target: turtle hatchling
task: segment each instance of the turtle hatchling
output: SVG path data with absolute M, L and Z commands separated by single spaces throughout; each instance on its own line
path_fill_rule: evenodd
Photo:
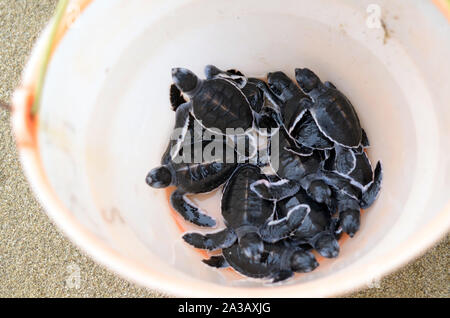
M 308 97 L 300 90 L 297 84 L 292 81 L 284 72 L 272 72 L 267 75 L 268 86 L 262 81 L 258 83 L 268 99 L 275 105 L 279 113 L 279 117 L 281 122 L 285 127 L 288 133 L 298 144 L 314 149 L 328 149 L 333 148 L 334 143 L 321 132 L 308 110 L 302 106 L 301 100 Z
M 297 68 L 295 71 L 295 77 L 302 91 L 312 99 L 302 99 L 302 107 L 309 110 L 311 114 L 321 131 L 332 141 L 344 147 L 355 148 L 361 144 L 362 136 L 362 131 L 359 119 L 353 106 L 346 96 L 336 89 L 335 85 L 329 82 L 322 83 L 317 75 L 307 68 Z
M 264 199 L 277 201 L 295 195 L 301 188 L 305 189 L 309 196 L 318 203 L 325 203 L 329 207 L 334 206 L 332 198 L 332 193 L 331 186 L 341 188 L 347 193 L 355 197 L 359 197 L 361 192 L 359 188 L 353 186 L 349 180 L 335 173 L 325 171 L 321 169 L 322 163 L 321 156 L 316 150 L 310 156 L 299 155 L 295 150 L 295 144 L 282 126 L 279 131 L 278 138 L 279 143 L 278 148 L 278 153 L 271 153 L 269 157 L 269 164 L 281 180 L 277 181 L 269 181 L 266 179 L 262 179 L 256 182 L 251 185 L 252 190 Z
M 224 226 L 213 230 L 200 229 L 183 233 L 182 239 L 189 245 L 212 253 L 202 262 L 214 268 L 231 268 L 244 276 L 273 283 L 285 281 L 298 273 L 307 273 L 320 266 L 314 255 L 335 259 L 340 253 L 339 239 L 344 232 L 353 237 L 361 227 L 361 210 L 371 206 L 380 193 L 383 171 L 380 160 L 373 168 L 368 155 L 369 139 L 350 100 L 332 82 L 324 82 L 309 68 L 295 68 L 295 77 L 280 71 L 269 72 L 265 79 L 247 76 L 239 70 L 206 65 L 203 80 L 187 68 L 173 68 L 170 90 L 170 107 L 174 111 L 175 123 L 171 138 L 161 160 L 160 166 L 153 169 L 147 174 L 146 183 L 153 188 L 176 187 L 170 197 L 170 204 L 186 221 L 201 227 L 214 227 L 223 220 Z M 189 194 L 208 193 L 222 186 L 220 203 L 221 215 L 217 221 L 188 198 Z
M 260 171 L 259 167 L 251 165 L 245 165 L 238 168 L 224 187 L 221 206 L 226 228 L 220 231 L 214 233 L 203 235 L 199 233 L 188 233 L 183 236 L 184 241 L 197 248 L 211 250 L 209 251 L 230 247 L 237 241 L 243 252 L 248 257 L 256 261 L 260 258 L 263 252 L 264 242 L 277 242 L 289 236 L 292 231 L 298 227 L 309 212 L 309 207 L 306 205 L 299 205 L 288 211 L 285 217 L 277 220 L 273 220 L 275 204 L 272 201 L 264 200 L 254 193 L 250 188 L 251 183 L 266 177 Z
M 241 72 L 237 70 L 233 70 L 223 71 L 213 65 L 207 65 L 205 68 L 206 79 L 212 79 L 219 78 L 228 80 L 233 82 L 240 88 L 247 99 L 252 110 L 255 123 L 254 125 L 256 129 L 258 129 L 261 134 L 265 135 L 269 134 L 272 129 L 278 127 L 278 123 L 274 118 L 274 109 L 264 103 L 265 101 L 263 90 L 261 90 L 261 80 L 254 78 L 248 78 Z
M 269 243 L 264 243 L 264 252 L 260 262 L 255 262 L 246 255 L 238 244 L 234 244 L 230 247 L 223 249 L 221 255 L 212 256 L 211 258 L 203 260 L 204 263 L 212 267 L 221 268 L 231 267 L 243 275 L 251 278 L 266 279 L 271 279 L 273 283 L 281 282 L 293 276 L 295 272 L 300 273 L 305 273 L 310 272 L 319 266 L 319 264 L 312 253 L 297 246 L 292 246 L 287 240 L 273 244 Z
M 175 146 L 177 149 L 184 138 L 184 134 L 187 130 L 190 114 L 203 125 L 206 129 L 211 130 L 215 133 L 226 134 L 228 129 L 233 129 L 235 133 L 243 134 L 249 129 L 253 127 L 253 116 L 250 104 L 238 85 L 234 82 L 223 78 L 217 78 L 202 80 L 189 70 L 184 68 L 172 68 L 172 77 L 173 81 L 179 90 L 189 97 L 189 101 L 181 105 L 176 108 L 175 131 L 180 132 L 179 142 Z
M 146 183 L 153 188 L 165 188 L 172 185 L 177 187 L 175 191 L 171 194 L 170 201 L 173 208 L 186 220 L 199 226 L 208 227 L 212 227 L 216 225 L 216 221 L 196 207 L 194 203 L 187 198 L 186 194 L 210 192 L 226 182 L 231 176 L 239 165 L 230 159 L 228 164 L 221 156 L 210 158 L 210 161 L 205 161 L 201 163 L 188 163 L 181 160 L 174 160 L 167 150 L 161 161 L 162 165 L 151 170 L 146 177 Z M 229 153 L 235 152 L 231 149 Z M 174 159 L 179 159 L 177 155 Z
M 299 245 L 303 244 L 307 244 L 316 250 L 321 255 L 328 258 L 333 258 L 338 256 L 339 252 L 339 246 L 335 234 L 335 230 L 337 221 L 330 216 L 335 212 L 330 210 L 326 205 L 317 203 L 309 197 L 302 188 L 298 193 L 293 196 L 277 202 L 277 212 L 279 217 L 284 217 L 288 211 L 298 205 L 307 204 L 310 208 L 310 212 L 305 218 L 300 226 L 294 231 L 290 237 L 291 240 Z

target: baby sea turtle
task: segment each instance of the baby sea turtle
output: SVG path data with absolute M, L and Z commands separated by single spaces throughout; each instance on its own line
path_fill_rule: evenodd
M 281 123 L 285 126 L 288 133 L 296 142 L 306 147 L 317 149 L 328 149 L 333 147 L 334 143 L 331 141 L 320 131 L 311 115 L 301 104 L 301 100 L 307 97 L 293 81 L 283 72 L 274 72 L 267 75 L 268 86 L 262 81 L 258 82 L 259 87 L 263 90 L 266 96 L 276 107 L 279 112 L 279 116 Z
M 264 81 L 260 80 L 256 82 L 256 83 L 279 112 L 281 122 L 286 128 L 289 133 L 291 127 L 292 129 L 297 119 L 304 110 L 299 107 L 299 101 L 306 97 L 306 96 L 298 87 L 284 72 L 274 72 L 267 74 L 269 89 Z
M 255 262 L 246 255 L 237 243 L 228 248 L 222 249 L 222 255 L 213 256 L 209 259 L 203 260 L 204 263 L 210 266 L 218 268 L 225 268 L 230 266 L 238 272 L 247 277 L 263 279 L 271 279 L 273 283 L 282 281 L 292 277 L 295 272 L 300 273 L 310 272 L 319 266 L 319 264 L 312 253 L 301 248 L 291 245 L 285 241 L 273 244 L 265 243 L 263 255 L 260 262 Z
M 253 111 L 253 115 L 255 123 L 255 128 L 257 128 L 262 135 L 270 135 L 273 128 L 277 128 L 278 124 L 274 117 L 274 111 L 272 107 L 265 105 L 265 100 L 263 91 L 259 88 L 261 80 L 254 78 L 247 78 L 242 72 L 233 69 L 231 70 L 223 71 L 212 65 L 205 66 L 205 74 L 207 79 L 221 78 L 235 82 L 241 89 L 248 101 Z
M 265 100 L 263 92 L 257 84 L 259 80 L 255 78 L 247 78 L 241 71 L 233 69 L 225 71 L 222 70 L 213 65 L 207 65 L 205 68 L 205 72 L 206 80 L 220 78 L 234 82 L 241 90 L 247 99 L 253 111 L 254 126 L 260 135 L 269 137 L 274 133 L 276 128 L 278 128 L 278 124 L 275 119 L 275 113 L 272 107 L 265 104 Z M 242 136 L 227 136 L 228 142 L 232 137 L 235 145 L 239 142 L 246 145 L 248 149 L 247 153 L 243 154 L 240 150 L 236 149 L 237 153 L 240 154 L 243 160 L 247 160 L 261 154 L 258 152 L 257 137 L 251 138 L 252 134 L 247 134 Z
M 355 176 L 362 177 L 360 169 L 364 169 L 363 173 L 368 171 L 367 168 L 368 167 L 367 162 L 368 161 L 367 156 L 364 151 L 369 145 L 368 138 L 363 128 L 362 131 L 362 140 L 360 146 L 356 148 L 349 148 L 343 147 L 337 144 L 335 146 L 333 149 L 326 149 L 327 155 L 326 165 L 328 170 L 334 171 L 342 175 L 351 176 Z M 372 174 L 371 166 L 370 168 L 370 174 Z M 367 176 L 367 173 L 364 174 Z
M 354 167 L 351 172 L 343 176 L 351 180 L 353 184 L 361 188 L 363 188 L 373 180 L 373 172 L 372 167 L 367 155 L 363 150 L 359 153 L 356 149 L 354 149 L 355 163 Z M 335 149 L 333 149 L 328 153 L 328 157 L 324 160 L 323 164 L 323 168 L 329 171 L 333 171 L 339 173 L 337 166 L 338 164 L 337 156 Z
M 316 151 L 312 154 L 308 156 L 299 155 L 292 149 L 296 146 L 288 135 L 284 127 L 280 127 L 278 138 L 279 143 L 278 148 L 278 153 L 271 153 L 269 160 L 270 165 L 277 175 L 282 180 L 274 182 L 263 179 L 256 182 L 251 185 L 252 190 L 264 199 L 277 201 L 295 195 L 301 188 L 305 189 L 309 196 L 318 203 L 324 203 L 328 206 L 334 206 L 330 186 L 340 189 L 357 198 L 360 196 L 361 190 L 356 187 L 352 186 L 349 180 L 339 175 L 332 172 L 325 171 L 321 169 L 322 161 L 320 154 Z
M 383 176 L 382 166 L 380 161 L 378 161 L 374 171 L 372 181 L 367 184 L 363 187 L 362 195 L 361 196 L 360 205 L 362 209 L 366 209 L 372 205 L 376 199 L 381 189 L 381 185 Z
M 190 113 L 197 120 L 207 129 L 225 135 L 227 128 L 240 130 L 239 134 L 243 134 L 253 126 L 253 117 L 251 108 L 247 99 L 238 86 L 234 82 L 224 79 L 218 78 L 202 80 L 189 70 L 184 68 L 172 68 L 172 75 L 173 80 L 178 89 L 189 97 L 189 101 L 177 107 L 176 112 L 175 131 L 180 132 L 179 142 L 176 145 L 177 149 L 182 140 L 187 129 Z
M 335 85 L 330 82 L 322 83 L 316 74 L 307 68 L 301 69 L 297 68 L 295 71 L 297 82 L 304 93 L 308 95 L 311 99 L 304 99 L 300 102 L 302 107 L 309 110 L 318 127 L 325 136 L 335 143 L 336 159 L 336 170 L 341 174 L 347 175 L 355 168 L 356 162 L 356 158 L 352 148 L 360 148 L 365 141 L 363 138 L 364 133 L 355 110 L 352 104 L 343 93 L 338 90 Z
M 219 78 L 228 80 L 233 82 L 240 88 L 242 92 L 248 100 L 249 104 L 254 112 L 259 113 L 263 106 L 264 102 L 264 98 L 263 93 L 256 84 L 252 82 L 252 79 L 248 79 L 243 73 L 237 70 L 232 70 L 224 71 L 220 69 L 213 65 L 207 65 L 205 68 L 205 75 L 207 80 L 217 79 Z
M 360 226 L 360 209 L 366 209 L 372 205 L 380 192 L 382 179 L 382 169 L 381 162 L 378 162 L 374 171 L 373 174 L 371 168 L 369 168 L 371 181 L 364 186 L 351 179 L 348 181 L 357 188 L 361 188 L 361 192 L 359 196 L 350 195 L 338 186 L 332 188 L 334 194 L 337 211 L 339 215 L 339 224 L 341 229 L 352 237 L 358 230 Z
M 238 162 L 242 163 L 246 162 L 255 157 L 258 153 L 256 138 L 249 133 L 242 135 L 226 135 L 223 137 L 228 146 L 233 147 L 238 155 Z M 208 134 L 201 124 L 190 114 L 189 115 L 188 132 L 192 139 L 196 141 L 204 140 L 206 142 L 205 138 Z M 187 102 L 178 88 L 175 84 L 172 84 L 170 88 L 170 96 L 171 108 L 175 111 L 181 105 Z M 179 141 L 183 146 L 190 141 L 185 139 L 184 143 L 176 139 L 176 142 L 171 142 L 173 151 Z M 197 125 L 196 129 L 192 129 L 196 123 Z M 179 136 L 180 140 L 183 136 Z M 254 161 L 257 161 L 256 157 Z
M 347 129 L 342 123 L 352 125 L 352 120 L 347 118 L 345 113 L 329 113 L 319 111 L 327 108 L 321 107 L 318 112 L 313 106 L 314 102 L 298 92 L 302 90 L 283 72 L 268 73 L 268 84 L 269 88 L 265 87 L 264 91 L 268 98 L 274 103 L 281 105 L 288 100 L 291 105 L 296 103 L 297 111 L 290 117 L 289 121 L 284 120 L 283 122 L 290 136 L 298 143 L 306 147 L 323 150 L 335 148 L 337 154 L 336 159 L 336 169 L 342 174 L 349 174 L 354 168 L 356 159 L 353 150 L 339 142 L 342 140 L 335 140 L 328 135 L 326 133 L 319 124 L 335 126 L 341 126 Z M 327 89 L 334 90 L 335 95 L 341 94 L 332 83 L 326 82 L 323 86 Z M 354 113 L 357 125 L 362 135 L 362 130 L 360 127 L 359 120 L 354 112 L 353 106 L 347 108 Z M 339 133 L 345 135 L 347 130 L 341 130 Z M 312 99 L 315 95 L 312 93 L 307 93 Z M 317 116 L 323 121 L 317 122 Z M 361 145 L 362 139 L 361 137 L 358 145 Z M 263 87 L 264 83 L 259 85 Z M 298 71 L 297 75 L 302 72 Z M 338 122 L 334 122 L 335 118 Z M 280 108 L 281 112 L 284 109 Z M 342 115 L 345 120 L 342 120 Z
M 342 162 L 342 154 L 340 154 L 334 149 L 325 150 L 325 159 L 322 165 L 323 169 L 337 173 L 348 179 L 353 185 L 362 189 L 362 195 L 363 199 L 362 204 L 363 208 L 366 208 L 372 204 L 376 198 L 380 190 L 382 178 L 382 171 L 381 162 L 378 161 L 374 172 L 371 163 L 365 151 L 371 145 L 364 129 L 362 129 L 362 138 L 359 148 L 351 148 L 355 160 L 353 168 L 346 174 L 341 173 L 338 167 Z
M 291 135 L 298 143 L 310 148 L 323 150 L 328 149 L 333 149 L 334 143 L 329 140 L 326 136 L 321 133 L 313 118 L 307 109 L 303 114 L 300 120 L 296 122 L 290 133 Z
M 180 159 L 178 153 L 173 157 L 167 149 L 161 161 L 162 165 L 151 170 L 146 177 L 146 181 L 149 186 L 156 188 L 164 188 L 172 185 L 177 187 L 175 191 L 171 194 L 170 201 L 174 209 L 186 220 L 199 226 L 212 227 L 216 225 L 215 220 L 204 213 L 187 198 L 185 194 L 196 193 L 204 193 L 209 192 L 217 188 L 229 179 L 238 166 L 235 160 L 224 160 L 223 154 L 218 154 L 201 163 L 189 163 L 182 160 L 173 160 Z M 235 153 L 232 149 L 224 149 L 230 153 Z M 173 145 L 169 144 L 169 148 Z
M 362 131 L 359 119 L 353 106 L 344 94 L 336 89 L 335 85 L 329 82 L 322 83 L 317 75 L 307 68 L 297 68 L 295 71 L 295 77 L 302 91 L 312 99 L 302 99 L 302 107 L 308 109 L 323 134 L 328 138 L 337 144 L 347 148 L 356 148 L 361 144 L 362 136 Z
M 204 235 L 197 233 L 188 233 L 183 236 L 184 241 L 197 248 L 211 250 L 215 250 L 230 247 L 237 241 L 243 252 L 248 257 L 256 261 L 260 258 L 264 246 L 263 242 L 276 242 L 285 238 L 298 226 L 309 212 L 309 207 L 306 205 L 299 205 L 288 211 L 285 217 L 275 221 L 273 219 L 274 210 L 275 206 L 273 202 L 267 200 L 263 200 L 250 189 L 251 183 L 266 177 L 260 172 L 260 168 L 252 165 L 245 165 L 238 168 L 225 186 L 222 199 L 222 215 L 225 221 L 226 228 L 218 232 Z
M 382 169 L 381 162 L 378 162 L 373 173 L 370 171 L 370 182 L 363 186 L 348 176 L 344 176 L 337 174 L 334 172 L 323 171 L 323 174 L 327 177 L 331 177 L 334 182 L 330 183 L 332 189 L 335 197 L 335 205 L 339 214 L 339 222 L 342 229 L 352 237 L 359 228 L 360 222 L 360 209 L 366 209 L 372 205 L 380 192 L 383 174 Z
M 328 258 L 333 258 L 338 256 L 339 252 L 339 245 L 334 234 L 336 225 L 336 220 L 332 219 L 331 214 L 327 206 L 311 200 L 304 190 L 300 189 L 298 193 L 293 196 L 280 201 L 276 203 L 277 207 L 277 212 L 279 217 L 284 217 L 289 210 L 300 204 L 307 204 L 310 208 L 310 212 L 305 218 L 300 226 L 294 231 L 290 237 L 291 240 L 298 244 L 308 244 L 313 248 L 321 255 Z

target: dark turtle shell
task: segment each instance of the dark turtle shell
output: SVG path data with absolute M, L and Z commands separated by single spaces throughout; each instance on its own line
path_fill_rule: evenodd
M 260 261 L 255 262 L 248 258 L 241 250 L 238 244 L 235 244 L 229 248 L 223 249 L 222 254 L 230 266 L 240 273 L 248 277 L 255 278 L 272 278 L 278 273 L 286 270 L 291 272 L 289 256 L 292 256 L 294 251 L 289 243 L 285 241 L 275 243 L 264 243 L 264 249 L 265 251 L 262 256 Z
M 349 177 L 355 181 L 363 186 L 363 187 L 372 182 L 373 178 L 372 166 L 365 152 L 360 153 L 362 154 L 355 154 L 356 160 L 356 164 L 355 168 L 349 175 Z
M 309 111 L 305 111 L 300 121 L 294 127 L 291 132 L 291 136 L 300 144 L 310 148 L 319 149 L 328 149 L 333 147 L 334 143 L 323 134 L 319 129 Z
M 278 135 L 279 139 L 278 153 L 274 152 L 271 153 L 270 161 L 272 167 L 276 170 L 276 174 L 283 179 L 296 180 L 300 180 L 305 176 L 318 171 L 321 159 L 318 153 L 314 152 L 311 156 L 301 156 L 289 150 L 295 148 L 295 143 L 290 138 L 285 130 L 281 128 Z M 276 169 L 274 160 L 278 160 L 278 168 Z M 271 143 L 273 142 L 274 138 L 271 138 Z M 271 146 L 273 152 L 274 147 Z
M 248 277 L 255 278 L 264 278 L 269 277 L 272 273 L 273 269 L 273 265 L 266 262 L 257 262 L 253 261 L 244 254 L 241 250 L 239 244 L 235 244 L 229 248 L 227 248 L 222 250 L 222 254 L 230 266 L 238 272 Z
M 347 147 L 357 147 L 360 145 L 362 138 L 362 131 L 359 119 L 350 101 L 339 91 L 328 87 L 314 102 L 314 106 L 311 112 L 321 130 L 327 137 L 340 144 Z
M 244 131 L 252 127 L 253 121 L 253 115 L 248 101 L 239 88 L 228 81 L 223 79 L 213 79 L 211 80 L 205 80 L 202 86 L 192 99 L 194 116 L 201 121 L 204 126 L 208 128 L 218 128 L 224 135 L 226 132 L 226 128 L 234 128 L 232 129 L 242 128 Z
M 195 118 L 191 115 L 189 115 L 189 119 L 188 130 L 186 134 L 185 138 L 182 142 L 182 147 L 181 145 L 180 152 L 176 155 L 183 156 L 183 150 L 187 147 L 189 147 L 192 154 L 194 149 L 194 145 L 201 142 L 202 148 L 211 142 L 210 140 L 203 139 L 205 129 L 198 123 L 196 122 Z M 161 160 L 161 165 L 167 165 L 171 160 L 171 152 L 174 147 L 177 140 L 171 139 L 168 144 L 164 153 Z M 194 127 L 198 124 L 198 128 Z
M 359 184 L 363 187 L 370 183 L 373 179 L 373 175 L 372 168 L 371 164 L 365 152 L 358 153 L 358 149 L 354 150 L 356 162 L 355 166 L 353 170 L 347 177 Z M 323 168 L 328 171 L 332 171 L 335 170 L 336 153 L 334 149 L 329 152 L 330 156 L 324 161 Z
M 228 180 L 236 169 L 238 165 L 237 163 L 225 163 L 220 160 L 215 161 L 198 163 L 170 163 L 170 165 L 174 170 L 176 179 L 175 186 L 189 193 L 199 193 L 211 191 L 217 188 Z
M 242 89 L 242 91 L 248 101 L 250 106 L 252 110 L 258 113 L 260 112 L 262 108 L 264 103 L 264 99 L 263 92 L 259 89 L 257 85 L 251 82 L 248 82 Z
M 277 217 L 284 217 L 290 209 L 300 204 L 308 204 L 310 207 L 310 213 L 305 218 L 300 226 L 293 234 L 291 238 L 300 243 L 305 243 L 319 233 L 323 231 L 329 231 L 331 224 L 331 215 L 326 205 L 318 203 L 311 199 L 302 188 L 295 196 L 282 200 L 277 203 Z
M 303 113 L 305 109 L 301 106 L 300 101 L 307 96 L 302 91 L 297 84 L 288 77 L 285 73 L 281 72 L 268 73 L 269 88 L 278 96 L 283 95 L 284 97 L 284 102 L 280 106 L 281 115 L 285 126 L 289 131 L 296 121 L 298 116 L 299 116 Z
M 251 165 L 244 165 L 237 170 L 225 186 L 221 204 L 223 217 L 227 226 L 236 229 L 242 226 L 253 226 L 258 227 L 262 225 L 272 216 L 274 209 L 274 204 L 270 201 L 261 198 L 249 187 L 252 183 L 265 178 L 258 167 Z

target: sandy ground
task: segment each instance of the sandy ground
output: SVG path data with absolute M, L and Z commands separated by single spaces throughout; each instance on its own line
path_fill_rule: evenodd
M 118 277 L 103 267 L 94 262 L 62 235 L 49 219 L 35 198 L 21 170 L 9 124 L 10 113 L 0 108 L 0 297 L 160 297 L 164 295 L 154 291 L 138 287 Z M 57 2 L 56 0 L 0 0 L 0 101 L 8 102 L 14 88 L 18 83 L 23 66 L 39 33 L 51 16 Z M 348 296 L 354 297 L 449 297 L 450 293 L 448 252 L 449 248 L 449 235 L 423 256 L 402 269 L 371 285 L 372 286 Z M 76 288 L 66 281 L 75 268 L 80 270 L 80 286 Z

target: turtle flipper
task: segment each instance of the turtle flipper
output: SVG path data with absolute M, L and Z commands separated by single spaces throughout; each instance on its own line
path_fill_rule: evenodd
M 320 171 L 320 175 L 325 183 L 331 187 L 344 193 L 356 199 L 361 197 L 361 189 L 357 187 L 352 185 L 349 180 L 345 177 L 336 173 L 324 170 Z
M 233 82 L 241 89 L 245 87 L 247 83 L 247 79 L 246 78 L 240 71 L 236 70 L 232 70 L 224 71 L 220 69 L 213 65 L 207 65 L 204 70 L 205 75 L 208 80 L 217 78 L 221 78 L 226 79 Z
M 349 209 L 350 210 L 345 210 L 339 213 L 339 217 L 340 225 L 343 231 L 349 235 L 352 238 L 359 229 L 360 225 L 360 212 L 359 210 Z
M 242 88 L 242 91 L 248 100 L 251 107 L 254 112 L 259 113 L 263 107 L 265 101 L 263 92 L 255 85 L 257 84 L 247 82 L 246 86 Z
M 209 266 L 217 268 L 225 268 L 230 266 L 226 260 L 222 255 L 218 256 L 213 256 L 208 259 L 204 259 L 201 261 Z
M 171 107 L 173 111 L 176 111 L 179 106 L 187 102 L 183 96 L 181 92 L 175 84 L 172 84 L 170 88 L 170 99 Z
M 357 153 L 355 154 L 356 158 L 356 166 L 354 170 L 348 175 L 350 178 L 356 182 L 363 188 L 369 184 L 373 181 L 373 170 L 370 162 L 365 152 L 363 150 L 361 153 Z
M 336 239 L 331 233 L 327 231 L 324 231 L 319 233 L 313 238 L 311 242 L 314 249 L 316 249 L 318 253 L 324 257 L 329 258 L 334 258 L 338 256 L 340 248 L 338 243 Z
M 203 235 L 199 233 L 187 233 L 183 235 L 184 241 L 193 246 L 200 249 L 204 249 L 212 251 L 218 249 L 227 248 L 233 245 L 236 241 L 237 237 L 234 231 L 227 228 L 223 230 L 215 233 Z
M 230 69 L 226 71 L 228 73 L 232 75 L 243 76 L 244 76 L 244 74 L 238 70 L 234 69 Z
M 323 83 L 325 87 L 335 89 L 337 89 L 335 85 L 331 82 L 330 81 L 326 81 Z
M 378 161 L 374 173 L 374 180 L 370 184 L 367 189 L 363 192 L 361 202 L 360 204 L 361 208 L 365 209 L 371 206 L 377 197 L 381 188 L 381 184 L 383 176 L 381 163 L 382 162 Z
M 255 125 L 261 135 L 270 136 L 276 133 L 278 127 L 283 126 L 281 116 L 273 107 L 263 106 L 260 112 L 255 112 L 254 115 Z
M 308 147 L 316 149 L 330 149 L 334 147 L 334 143 L 325 136 L 320 130 L 310 113 L 303 108 L 300 108 L 301 117 L 296 117 L 294 123 L 290 126 L 289 130 L 289 134 L 297 143 L 302 145 Z
M 270 89 L 265 82 L 259 79 L 254 78 L 250 78 L 249 81 L 254 84 L 258 86 L 267 98 L 278 110 L 283 108 L 283 103 Z
M 172 159 L 178 155 L 180 150 L 182 146 L 187 132 L 189 127 L 189 116 L 192 106 L 191 102 L 188 102 L 181 105 L 176 109 L 176 113 L 175 126 L 171 137 L 171 141 L 175 141 L 170 152 Z
M 207 80 L 213 79 L 222 74 L 227 73 L 225 72 L 213 65 L 206 65 L 204 70 L 205 76 Z
M 262 239 L 266 242 L 270 243 L 274 243 L 283 239 L 287 237 L 292 232 L 298 228 L 301 224 L 306 216 L 310 211 L 310 207 L 305 204 L 300 204 L 289 211 L 286 217 L 279 219 L 279 220 L 267 222 L 260 230 L 260 235 Z
M 370 147 L 370 143 L 367 135 L 364 129 L 362 129 L 362 135 L 361 146 L 364 148 Z
M 262 179 L 255 182 L 250 185 L 251 190 L 255 192 L 258 196 L 264 199 L 269 200 L 275 201 L 283 199 L 296 194 L 300 189 L 300 184 L 295 181 L 285 179 L 275 182 L 270 182 L 264 179 Z
M 206 227 L 212 227 L 216 225 L 216 221 L 212 218 L 204 213 L 198 208 L 194 206 L 192 202 L 185 197 L 185 193 L 177 189 L 171 194 L 170 200 L 172 207 L 186 220 L 190 222 L 199 226 Z
M 352 150 L 351 148 L 342 147 L 342 146 L 336 144 L 335 148 L 336 150 L 335 167 L 336 171 L 344 175 L 347 175 L 352 172 L 355 168 L 356 164 L 356 158 L 355 154 Z

